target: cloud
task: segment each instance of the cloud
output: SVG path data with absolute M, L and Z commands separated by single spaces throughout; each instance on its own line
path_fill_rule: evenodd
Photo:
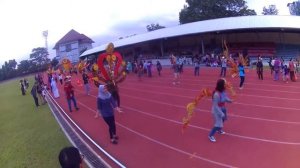
M 106 43 L 111 42 L 117 41 L 120 37 L 124 37 L 123 38 L 128 36 L 142 34 L 147 32 L 146 26 L 152 24 L 152 23 L 156 24 L 157 23 L 162 26 L 169 27 L 175 26 L 179 25 L 179 20 L 171 20 L 168 18 L 147 18 L 145 19 L 141 19 L 136 21 L 126 22 L 120 22 L 113 26 L 112 26 L 110 30 L 103 34 L 95 35 L 91 37 L 95 42 L 94 46 L 98 46 Z

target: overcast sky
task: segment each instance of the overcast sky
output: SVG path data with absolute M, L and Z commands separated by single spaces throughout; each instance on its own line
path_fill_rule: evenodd
M 91 38 L 95 41 L 94 46 L 116 40 L 120 37 L 129 36 L 127 35 L 146 33 L 146 26 L 152 23 L 158 23 L 163 26 L 169 27 L 174 26 L 179 24 L 179 13 L 185 4 L 185 0 L 83 0 L 0 0 L 0 19 L 1 23 L 0 30 L 0 65 L 11 59 L 15 59 L 19 63 L 21 60 L 28 59 L 32 49 L 39 47 L 45 47 L 45 40 L 42 35 L 43 30 L 48 30 L 48 46 L 51 58 L 55 56 L 52 49 L 56 42 L 62 38 L 66 33 L 73 29 Z M 281 15 L 290 15 L 286 5 L 292 0 L 246 0 L 249 8 L 255 10 L 258 15 L 260 15 L 264 6 L 275 4 Z

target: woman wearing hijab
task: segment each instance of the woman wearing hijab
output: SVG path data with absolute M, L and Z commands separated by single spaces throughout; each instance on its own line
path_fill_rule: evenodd
M 111 141 L 111 143 L 116 144 L 118 143 L 118 137 L 116 134 L 116 130 L 114 114 L 114 109 L 115 109 L 119 112 L 121 112 L 119 108 L 117 107 L 116 103 L 109 92 L 106 85 L 99 85 L 99 88 L 97 102 L 97 108 L 99 113 L 100 113 L 104 120 L 107 124 L 109 128 L 109 133 Z
M 51 79 L 51 84 L 52 92 L 54 96 L 54 98 L 59 98 L 60 97 L 57 86 L 56 85 L 56 80 L 55 82 L 54 78 Z

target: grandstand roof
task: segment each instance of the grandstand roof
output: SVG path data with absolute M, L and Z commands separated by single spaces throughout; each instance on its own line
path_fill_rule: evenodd
M 300 16 L 288 16 L 268 15 L 256 16 L 250 16 L 232 17 L 201 21 L 185 24 L 180 25 L 172 27 L 160 29 L 150 32 L 129 37 L 124 39 L 113 41 L 115 48 L 138 43 L 154 40 L 172 37 L 187 35 L 202 33 L 216 32 L 249 29 L 268 29 L 291 30 L 300 30 Z M 85 56 L 99 52 L 104 51 L 107 45 L 108 44 L 104 44 L 86 51 L 80 55 Z

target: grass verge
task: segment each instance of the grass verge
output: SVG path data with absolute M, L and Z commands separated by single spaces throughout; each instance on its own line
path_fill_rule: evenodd
M 70 145 L 70 144 L 57 123 L 50 110 L 47 104 L 35 108 L 33 97 L 29 94 L 34 80 L 30 76 L 30 86 L 25 96 L 22 96 L 19 84 L 19 80 L 15 80 L 4 82 L 0 84 L 0 159 L 0 167 L 6 167 L 39 168 L 48 168 L 59 167 L 58 156 L 59 151 L 64 147 Z

